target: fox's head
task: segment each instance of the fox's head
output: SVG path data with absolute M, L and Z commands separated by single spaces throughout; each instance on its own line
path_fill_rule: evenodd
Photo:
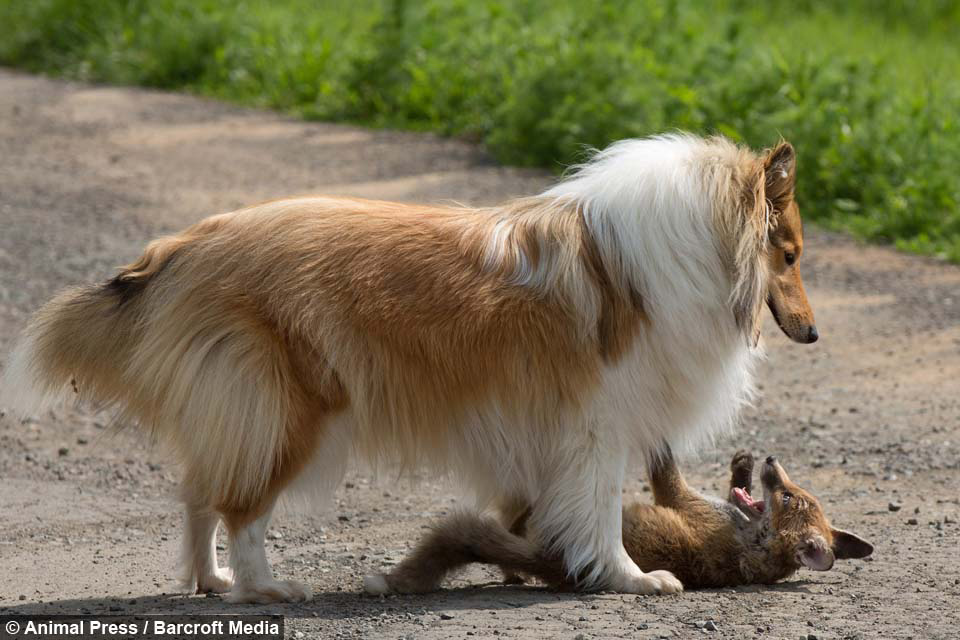
M 762 466 L 760 476 L 763 492 L 763 500 L 755 500 L 750 494 L 753 459 L 749 454 L 740 451 L 733 460 L 730 499 L 756 528 L 772 556 L 782 561 L 786 567 L 795 570 L 802 566 L 818 571 L 830 570 L 836 559 L 861 558 L 871 555 L 873 549 L 872 545 L 854 534 L 832 527 L 816 497 L 793 482 L 775 457 L 769 456 Z

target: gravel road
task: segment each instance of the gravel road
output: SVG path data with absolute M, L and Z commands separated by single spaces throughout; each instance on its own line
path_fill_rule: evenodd
M 960 269 L 809 228 L 803 269 L 822 338 L 813 346 L 793 345 L 767 320 L 764 332 L 770 358 L 761 366 L 762 398 L 745 414 L 736 435 L 684 465 L 693 484 L 708 491 L 723 490 L 728 459 L 737 446 L 779 456 L 794 479 L 818 495 L 835 524 L 869 538 L 877 548 L 871 560 L 839 562 L 830 573 L 802 572 L 782 585 L 690 592 L 677 597 L 555 594 L 535 587 L 498 587 L 495 574 L 476 567 L 435 595 L 379 599 L 359 594 L 361 576 L 396 562 L 429 522 L 459 505 L 455 492 L 432 476 L 407 480 L 351 472 L 328 513 L 287 512 L 274 521 L 268 552 L 278 573 L 312 584 L 316 599 L 302 606 L 228 607 L 218 598 L 174 595 L 180 522 L 174 465 L 130 431 L 107 436 L 104 415 L 64 408 L 20 422 L 0 417 L 0 613 L 276 612 L 287 616 L 287 635 L 311 638 L 701 638 L 959 638 L 960 629 Z M 0 70 L 0 354 L 4 354 L 31 311 L 64 285 L 100 279 L 136 255 L 147 240 L 213 213 L 269 198 L 305 192 L 326 192 L 402 200 L 486 203 L 539 190 L 551 179 L 541 173 L 501 168 L 470 144 L 423 135 L 310 123 L 181 95 L 61 82 Z M 639 469 L 624 498 L 649 500 Z

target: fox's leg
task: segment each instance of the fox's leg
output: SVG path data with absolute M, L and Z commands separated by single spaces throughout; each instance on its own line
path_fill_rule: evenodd
M 371 594 L 378 595 L 390 593 L 424 593 L 437 589 L 448 574 L 470 563 L 496 564 L 510 568 L 514 571 L 537 576 L 549 584 L 556 586 L 565 581 L 561 563 L 540 553 L 540 549 L 524 538 L 513 536 L 497 519 L 470 512 L 461 512 L 444 519 L 419 541 L 415 550 L 387 574 L 374 574 L 364 578 L 364 590 Z
M 660 449 L 655 455 L 650 457 L 648 464 L 649 477 L 655 504 L 659 506 L 675 507 L 681 504 L 691 497 L 695 497 L 685 481 L 677 465 L 671 448 L 667 444 L 663 444 Z
M 541 482 L 541 493 L 533 507 L 528 525 L 534 541 L 549 554 L 555 553 L 562 557 L 567 574 L 581 588 L 589 590 L 610 590 L 626 593 L 674 593 L 682 591 L 682 584 L 668 571 L 643 572 L 627 554 L 622 541 L 622 491 L 628 448 L 621 443 L 607 440 L 611 434 L 585 430 L 581 441 L 568 443 L 561 458 L 544 465 L 545 475 Z
M 448 574 L 474 561 L 482 561 L 484 557 L 476 555 L 473 548 L 477 545 L 491 546 L 491 538 L 487 531 L 503 530 L 502 526 L 493 519 L 484 519 L 477 515 L 469 513 L 462 513 L 451 516 L 434 526 L 433 530 L 419 541 L 415 549 L 387 574 L 372 574 L 365 577 L 363 582 L 364 590 L 371 595 L 382 595 L 390 593 L 400 593 L 409 594 L 426 593 L 437 590 Z M 494 558 L 499 558 L 500 553 L 493 553 Z
M 184 560 L 186 573 L 184 581 L 186 590 L 198 593 L 223 593 L 229 591 L 233 584 L 232 572 L 227 568 L 220 568 L 217 561 L 216 550 L 216 534 L 221 518 L 214 510 L 188 505 L 186 509 L 186 521 L 184 545 Z
M 522 538 L 526 536 L 527 523 L 532 510 L 527 501 L 518 497 L 502 499 L 496 508 L 499 512 L 501 523 L 508 529 L 509 533 Z M 504 584 L 524 584 L 526 580 L 523 575 L 511 569 L 500 566 Z
M 730 489 L 739 488 L 745 489 L 748 493 L 752 493 L 752 479 L 754 464 L 754 459 L 752 454 L 746 450 L 738 450 L 731 461 L 731 474 Z

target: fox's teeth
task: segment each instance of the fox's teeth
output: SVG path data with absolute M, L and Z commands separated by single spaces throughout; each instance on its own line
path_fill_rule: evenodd
M 762 500 L 754 500 L 747 490 L 744 488 L 736 487 L 732 490 L 738 502 L 744 506 L 751 508 L 759 512 L 763 512 L 764 508 L 764 504 Z

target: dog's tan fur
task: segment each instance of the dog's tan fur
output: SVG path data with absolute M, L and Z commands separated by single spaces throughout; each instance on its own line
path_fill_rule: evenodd
M 136 422 L 173 448 L 186 469 L 182 493 L 187 506 L 188 579 L 200 590 L 220 590 L 229 583 L 209 551 L 218 513 L 230 531 L 234 565 L 247 563 L 232 599 L 263 601 L 298 599 L 308 594 L 301 586 L 274 582 L 257 541 L 279 495 L 295 480 L 318 476 L 322 494 L 332 492 L 351 449 L 369 461 L 455 471 L 472 485 L 482 502 L 509 500 L 536 506 L 531 521 L 546 543 L 562 550 L 572 573 L 593 567 L 584 585 L 643 592 L 666 587 L 667 575 L 646 579 L 628 560 L 619 541 L 619 486 L 628 451 L 728 425 L 749 390 L 749 365 L 762 303 L 767 297 L 777 316 L 802 319 L 781 325 L 793 339 L 803 342 L 813 321 L 796 269 L 778 264 L 778 246 L 800 246 L 800 228 L 793 197 L 793 150 L 786 142 L 762 156 L 722 140 L 676 136 L 629 143 L 586 166 L 580 196 L 576 177 L 541 195 L 486 209 L 410 205 L 345 198 L 307 197 L 275 201 L 200 221 L 177 235 L 157 240 L 107 284 L 70 289 L 53 299 L 33 318 L 6 369 L 4 390 L 21 407 L 32 393 L 49 399 L 73 387 L 84 401 L 119 409 L 121 422 Z M 651 423 L 631 430 L 625 416 L 630 404 Z M 661 153 L 674 155 L 674 173 L 662 173 Z M 636 166 L 637 187 L 619 173 Z M 545 487 L 562 493 L 544 499 Z M 692 335 L 676 336 L 683 325 Z
M 804 566 L 817 570 L 830 570 L 834 559 L 861 558 L 871 554 L 873 546 L 851 533 L 832 528 L 816 497 L 792 482 L 776 460 L 763 465 L 762 480 L 770 514 L 753 513 L 748 516 L 736 503 L 734 488 L 750 490 L 754 462 L 749 452 L 739 451 L 731 462 L 730 501 L 704 497 L 689 488 L 668 450 L 652 464 L 650 479 L 655 505 L 636 503 L 625 507 L 623 517 L 623 540 L 628 553 L 643 571 L 669 570 L 688 588 L 716 588 L 758 583 L 769 584 L 785 579 Z M 521 574 L 538 578 L 556 589 L 574 586 L 559 560 L 523 537 L 522 515 L 509 532 L 497 519 L 465 511 L 448 517 L 434 528 L 390 574 L 367 577 L 367 589 L 375 593 L 422 593 L 436 590 L 448 574 L 470 563 L 498 564 L 513 584 Z

